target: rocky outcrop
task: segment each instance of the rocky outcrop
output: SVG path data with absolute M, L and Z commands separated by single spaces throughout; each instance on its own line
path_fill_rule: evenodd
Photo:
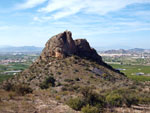
M 72 55 L 77 55 L 83 57 L 92 58 L 101 60 L 101 58 L 93 48 L 91 48 L 87 40 L 85 39 L 81 39 L 73 40 L 72 37 L 72 33 L 70 31 L 66 31 L 64 32 L 59 34 L 52 37 L 46 44 L 44 49 L 41 54 L 40 59 L 45 60 L 46 60 L 50 57 L 64 58 L 65 57 Z
M 71 54 L 77 53 L 76 52 L 76 48 L 74 40 L 72 38 L 72 33 L 68 31 L 63 32 L 65 33 L 61 33 L 52 37 L 46 44 L 44 50 L 42 52 L 41 57 L 40 55 L 41 59 L 45 59 L 45 60 L 49 58 L 50 57 L 64 58 L 65 57 Z
M 104 62 L 103 61 L 100 55 L 99 56 L 95 49 L 90 47 L 90 45 L 86 39 L 79 39 L 73 40 L 72 35 L 73 34 L 69 31 L 64 31 L 64 32 L 54 36 L 48 40 L 48 41 L 45 46 L 45 47 L 42 52 L 39 58 L 41 60 L 49 61 L 47 60 L 52 57 L 59 58 L 64 58 L 68 56 L 75 55 L 76 55 L 83 58 L 89 59 L 98 63 L 99 64 L 104 66 L 116 72 L 120 73 L 120 72 L 114 69 L 109 65 Z M 122 72 L 121 74 L 123 74 Z
M 75 50 L 77 50 L 76 55 L 81 56 L 79 57 L 84 57 L 88 58 L 92 60 L 100 60 L 98 61 L 102 62 L 102 60 L 101 56 L 99 56 L 94 48 L 91 48 L 87 40 L 85 39 L 77 39 L 76 41 L 75 39 L 75 44 L 77 49 Z

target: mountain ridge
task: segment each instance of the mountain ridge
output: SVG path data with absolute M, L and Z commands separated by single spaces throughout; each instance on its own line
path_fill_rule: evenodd
M 145 53 L 150 53 L 150 49 L 134 48 L 132 49 L 115 49 L 103 51 L 101 51 L 101 53 L 114 54 L 139 54 L 142 53 L 140 54 Z
M 4 53 L 8 53 L 11 52 L 9 53 L 16 52 L 41 52 L 43 48 L 42 47 L 30 46 L 21 46 L 17 47 L 13 46 L 3 46 L 1 47 L 0 48 L 0 52 Z

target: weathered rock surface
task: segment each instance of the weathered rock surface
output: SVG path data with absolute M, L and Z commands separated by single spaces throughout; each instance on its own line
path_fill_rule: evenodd
M 65 57 L 72 55 L 77 55 L 83 57 L 92 58 L 97 59 L 101 61 L 101 58 L 93 48 L 92 49 L 86 39 L 81 39 L 73 40 L 72 37 L 72 33 L 70 31 L 66 31 L 64 32 L 59 34 L 52 37 L 46 44 L 44 49 L 41 54 L 40 59 L 45 60 L 46 60 L 50 57 L 64 58 Z
M 72 33 L 68 31 L 63 32 L 65 33 L 61 33 L 52 37 L 46 44 L 44 49 L 41 55 L 41 59 L 45 59 L 45 60 L 49 58 L 50 57 L 64 58 L 65 57 L 69 55 L 77 53 L 76 52 L 76 48 L 74 40 L 72 38 Z

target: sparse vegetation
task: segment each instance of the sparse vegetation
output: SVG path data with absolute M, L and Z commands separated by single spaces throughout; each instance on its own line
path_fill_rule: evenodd
M 55 85 L 55 81 L 56 81 L 53 76 L 50 76 L 47 78 L 46 79 L 43 83 L 40 84 L 40 88 L 43 89 L 47 89 L 51 86 L 54 87 Z
M 99 113 L 99 109 L 97 107 L 89 106 L 91 105 L 87 105 L 85 106 L 80 110 L 84 113 Z
M 12 91 L 16 92 L 16 94 L 24 96 L 25 94 L 32 93 L 33 90 L 27 85 L 21 84 L 13 85 L 10 83 L 8 83 L 4 85 L 4 89 L 7 91 Z
M 75 98 L 71 99 L 67 101 L 67 105 L 69 105 L 72 109 L 77 110 L 81 110 L 81 108 L 82 108 L 84 104 L 83 100 L 82 100 L 79 98 Z
M 23 98 L 27 98 L 27 93 L 32 93 L 32 89 L 30 89 L 30 85 L 34 88 L 40 87 L 42 89 L 46 89 L 50 88 L 50 90 L 37 90 L 43 92 L 45 92 L 38 97 L 33 94 L 33 98 L 30 100 L 34 100 L 36 98 L 43 98 L 46 94 L 47 96 L 45 99 L 44 103 L 49 103 L 46 101 L 49 97 L 58 102 L 65 103 L 69 106 L 75 110 L 80 111 L 84 113 L 100 113 L 105 112 L 105 109 L 110 109 L 118 107 L 128 107 L 132 107 L 132 105 L 146 105 L 150 104 L 149 88 L 149 83 L 144 82 L 142 83 L 138 82 L 139 80 L 133 82 L 127 79 L 126 77 L 112 71 L 94 61 L 78 57 L 68 57 L 63 59 L 59 59 L 53 58 L 49 59 L 49 64 L 45 61 L 40 61 L 35 63 L 28 69 L 9 80 L 8 84 L 5 85 L 5 90 L 14 92 L 16 96 L 10 93 L 7 97 L 11 100 L 11 98 L 14 102 L 18 95 Z M 103 72 L 101 74 L 97 74 L 92 71 L 93 68 L 96 68 Z M 20 81 L 22 85 L 14 85 L 18 82 L 15 81 Z M 26 104 L 26 100 L 20 103 Z M 117 65 L 113 65 L 116 69 L 118 65 Z M 121 64 L 122 68 L 126 65 Z M 135 74 L 136 78 L 141 77 L 136 75 Z M 147 81 L 146 79 L 141 81 Z M 1 99 L 2 101 L 6 99 Z M 138 69 L 138 67 L 134 69 Z M 124 72 L 125 70 L 121 71 Z M 27 85 L 26 83 L 27 80 Z
M 14 91 L 18 94 L 24 96 L 25 94 L 32 93 L 33 90 L 28 86 L 26 85 L 18 85 L 14 86 Z
M 111 94 L 113 93 L 109 94 L 106 98 L 106 102 L 107 102 L 109 106 L 113 106 L 120 107 L 123 105 L 123 97 L 120 95 L 116 93 L 117 94 Z

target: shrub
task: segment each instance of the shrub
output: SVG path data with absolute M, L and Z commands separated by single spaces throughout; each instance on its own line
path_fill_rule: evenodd
M 96 107 L 91 106 L 87 105 L 80 110 L 84 113 L 99 113 L 99 109 Z
M 134 89 L 130 89 L 126 88 L 128 89 L 124 88 L 120 88 L 122 89 L 119 89 L 115 91 L 114 92 L 114 93 L 118 93 L 118 94 L 122 95 L 124 104 L 129 107 L 131 107 L 131 105 L 137 105 L 139 103 L 140 99 L 139 95 L 140 97 L 139 92 L 137 95 L 137 91 Z
M 71 79 L 66 79 L 63 81 L 68 82 L 73 82 L 73 80 Z
M 120 95 L 116 93 L 110 93 L 106 98 L 106 103 L 107 101 L 108 105 L 113 106 L 118 106 L 116 107 L 122 106 L 123 102 L 123 97 Z
M 81 110 L 81 108 L 82 108 L 84 104 L 82 100 L 78 98 L 73 98 L 75 99 L 69 99 L 71 100 L 67 101 L 67 105 L 71 107 L 72 109 L 77 110 Z
M 131 107 L 131 105 L 137 105 L 139 102 L 139 98 L 135 95 L 131 93 L 132 94 L 127 94 L 125 97 L 124 95 L 125 101 L 126 106 Z
M 143 97 L 139 98 L 139 103 L 142 104 L 150 104 L 150 97 Z
M 14 99 L 12 98 L 16 95 L 14 94 L 16 93 L 13 92 L 9 93 L 8 97 L 10 98 L 8 99 Z
M 75 78 L 76 81 L 80 81 L 80 79 L 79 78 Z
M 28 86 L 26 85 L 18 85 L 14 87 L 14 91 L 18 94 L 24 96 L 25 94 L 32 93 L 33 90 Z
M 16 85 L 13 85 L 9 83 L 7 83 L 4 87 L 5 90 L 8 91 L 13 91 L 17 93 L 18 95 L 22 95 L 22 96 L 29 93 L 32 93 L 33 90 L 27 85 L 20 84 Z
M 111 92 L 107 95 L 106 94 L 106 99 L 107 103 L 111 106 L 118 106 L 116 107 L 121 106 L 124 104 L 129 107 L 131 107 L 131 105 L 137 105 L 138 104 L 140 100 L 139 96 L 135 90 L 133 90 L 126 88 L 120 88 L 122 89 L 118 89 Z
M 12 91 L 14 86 L 15 85 L 10 84 L 12 83 L 8 83 L 3 86 L 4 90 L 8 91 Z
M 67 91 L 68 89 L 64 86 L 60 89 L 62 89 L 62 91 Z
M 99 108 L 103 108 L 104 107 L 106 103 L 105 102 L 105 98 L 99 94 L 98 94 L 94 92 L 93 92 L 92 88 L 88 87 L 83 88 L 81 89 L 81 93 L 82 93 L 85 104 L 88 105 L 88 104 L 92 106 L 98 106 Z
M 61 100 L 61 97 L 57 95 L 55 98 L 57 99 L 55 100 Z
M 40 88 L 43 89 L 47 89 L 51 86 L 54 87 L 55 86 L 55 82 L 56 80 L 51 76 L 47 78 L 46 79 L 43 83 L 40 84 Z
M 55 73 L 58 75 L 59 75 L 63 74 L 60 72 Z
M 92 92 L 92 89 L 89 87 L 83 87 L 82 89 L 81 87 L 81 92 L 83 96 L 83 97 L 87 98 Z

